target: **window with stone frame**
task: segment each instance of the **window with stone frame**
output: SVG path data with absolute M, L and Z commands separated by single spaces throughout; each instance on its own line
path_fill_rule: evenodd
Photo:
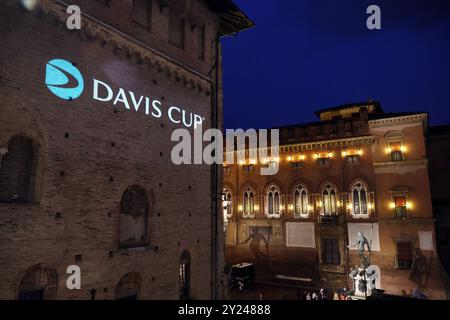
M 323 264 L 332 265 L 340 265 L 340 259 L 339 240 L 337 239 L 322 239 L 322 260 Z
M 146 190 L 139 186 L 130 186 L 124 193 L 121 200 L 120 209 L 120 217 L 119 222 L 120 226 L 119 231 L 119 246 L 122 248 L 138 247 L 148 245 L 147 231 L 149 208 L 150 204 Z
M 0 159 L 0 202 L 7 203 L 32 203 L 37 202 L 37 188 L 38 168 L 40 152 L 40 146 L 31 139 L 25 136 L 15 136 L 10 139 L 6 148 L 1 148 Z
M 152 0 L 133 0 L 132 7 L 132 21 L 148 30 L 152 29 L 151 28 L 152 6 Z

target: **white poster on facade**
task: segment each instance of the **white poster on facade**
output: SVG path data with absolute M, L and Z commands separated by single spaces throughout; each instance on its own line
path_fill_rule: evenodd
M 433 232 L 431 231 L 418 231 L 419 237 L 420 249 L 426 251 L 434 251 L 433 238 Z
M 303 223 L 299 222 L 286 222 L 286 247 L 291 247 L 316 248 L 315 241 L 315 234 L 314 223 L 307 222 Z
M 357 232 L 361 232 L 367 239 L 371 245 L 372 251 L 380 251 L 379 232 L 379 228 L 378 223 L 348 223 L 348 235 L 350 250 L 358 250 L 358 246 L 352 247 L 357 240 Z

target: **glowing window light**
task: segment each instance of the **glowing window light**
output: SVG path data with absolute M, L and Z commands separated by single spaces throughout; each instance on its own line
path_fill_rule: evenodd
M 238 211 L 241 212 L 242 212 L 243 208 L 243 206 L 241 205 L 238 206 Z

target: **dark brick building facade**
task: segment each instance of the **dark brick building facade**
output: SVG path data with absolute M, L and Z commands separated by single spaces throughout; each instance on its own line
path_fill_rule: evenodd
M 215 174 L 210 166 L 176 166 L 171 163 L 171 134 L 174 129 L 185 126 L 192 130 L 192 119 L 196 114 L 203 119 L 203 129 L 221 126 L 221 85 L 220 87 L 218 38 L 223 35 L 251 26 L 251 22 L 229 1 L 181 1 L 143 0 L 97 1 L 73 0 L 70 4 L 79 5 L 83 13 L 82 30 L 67 30 L 65 22 L 67 15 L 64 1 L 41 0 L 36 8 L 30 11 L 20 7 L 18 1 L 7 0 L 0 5 L 0 299 L 126 299 L 224 298 L 222 282 L 223 254 L 222 222 L 217 213 L 221 174 Z M 62 100 L 46 87 L 46 64 L 54 59 L 69 61 L 80 71 L 84 79 L 84 92 L 78 99 Z M 81 267 L 81 290 L 68 290 L 66 268 L 75 264 Z M 95 79 L 108 84 L 114 95 L 110 101 L 105 101 L 106 87 L 101 87 L 104 101 L 95 98 Z M 144 109 L 147 99 L 160 102 L 158 109 Z M 177 106 L 171 119 L 168 111 L 171 106 Z M 127 107 L 124 96 L 132 107 Z

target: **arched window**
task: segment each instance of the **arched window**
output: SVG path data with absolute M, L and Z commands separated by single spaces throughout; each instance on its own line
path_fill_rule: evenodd
M 361 183 L 359 182 L 355 184 L 354 185 L 352 189 L 353 211 L 354 216 L 355 215 L 367 215 L 368 213 L 368 195 L 366 187 Z
M 304 216 L 308 215 L 308 206 L 309 208 L 308 194 L 307 190 L 304 186 L 300 185 L 294 190 L 293 198 L 294 200 L 294 216 L 298 217 L 300 216 Z
M 180 292 L 180 299 L 189 299 L 190 297 L 190 281 L 191 261 L 191 257 L 189 252 L 188 251 L 184 251 L 181 256 L 179 268 L 179 272 Z
M 53 300 L 57 298 L 58 275 L 56 269 L 48 268 L 42 265 L 37 265 L 27 270 L 21 281 L 19 285 L 18 300 Z
M 30 203 L 36 201 L 36 183 L 39 152 L 40 147 L 29 138 L 22 136 L 14 136 L 9 142 L 7 148 L 3 148 L 2 157 L 0 154 L 0 202 L 9 203 Z
M 243 197 L 243 215 L 246 216 L 253 216 L 255 212 L 255 195 L 252 189 L 250 188 L 249 188 L 244 192 Z
M 273 185 L 268 189 L 267 193 L 266 198 L 267 196 L 266 205 L 266 215 L 269 217 L 279 217 L 281 214 L 281 198 L 280 191 L 276 186 Z
M 143 246 L 147 244 L 147 223 L 149 207 L 149 203 L 147 193 L 141 186 L 130 186 L 123 194 L 120 207 L 120 213 L 119 246 L 122 247 L 132 247 Z
M 331 184 L 327 184 L 322 193 L 323 201 L 323 211 L 324 215 L 333 215 L 337 214 L 337 194 L 335 189 Z
M 139 300 L 141 296 L 141 286 L 142 280 L 140 276 L 136 272 L 131 272 L 121 278 L 121 279 L 117 285 L 115 293 L 115 300 Z

